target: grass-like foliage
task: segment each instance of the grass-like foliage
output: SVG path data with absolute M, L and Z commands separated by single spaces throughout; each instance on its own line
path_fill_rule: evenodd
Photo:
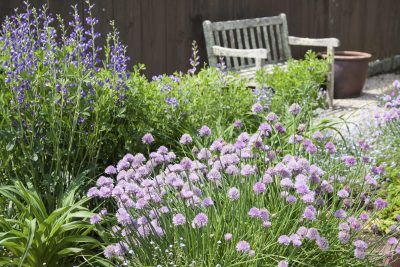
M 85 198 L 79 201 L 75 201 L 75 190 L 69 192 L 62 201 L 59 207 L 50 213 L 47 212 L 44 203 L 36 192 L 23 186 L 21 182 L 16 182 L 15 186 L 4 186 L 0 187 L 0 195 L 8 200 L 12 203 L 8 209 L 8 215 L 0 216 L 0 265 L 5 266 L 71 266 L 88 260 L 99 263 L 106 262 L 94 254 L 100 249 L 100 242 L 90 235 L 94 233 L 93 226 L 88 222 L 93 213 L 83 206 L 89 200 Z

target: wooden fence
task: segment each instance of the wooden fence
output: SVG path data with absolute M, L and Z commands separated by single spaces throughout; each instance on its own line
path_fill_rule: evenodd
M 132 64 L 140 62 L 145 64 L 147 68 L 146 72 L 149 76 L 161 73 L 171 73 L 176 70 L 188 70 L 188 61 L 191 51 L 191 43 L 194 39 L 199 43 L 201 60 L 206 61 L 203 32 L 201 24 L 203 20 L 209 19 L 213 21 L 271 16 L 281 13 L 287 14 L 290 35 L 305 37 L 338 37 L 341 42 L 340 50 L 358 50 L 372 53 L 375 58 L 384 58 L 400 53 L 400 0 L 91 0 L 95 5 L 94 14 L 100 21 L 97 30 L 104 36 L 109 29 L 108 22 L 113 19 L 120 32 L 123 43 L 128 44 L 128 53 L 132 60 Z M 52 13 L 59 13 L 66 19 L 70 18 L 70 6 L 76 3 L 83 15 L 84 11 L 84 0 L 31 0 L 31 5 L 38 6 L 46 3 Z M 0 0 L 0 18 L 13 13 L 14 7 L 23 7 L 22 0 Z M 294 57 L 301 57 L 305 50 L 295 48 Z

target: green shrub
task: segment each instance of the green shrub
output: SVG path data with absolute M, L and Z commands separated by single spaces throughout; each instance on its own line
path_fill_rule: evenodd
M 274 112 L 281 113 L 284 111 L 285 107 L 294 103 L 297 103 L 310 110 L 325 106 L 325 97 L 321 90 L 325 83 L 326 77 L 328 70 L 328 65 L 326 61 L 318 59 L 315 53 L 311 51 L 308 51 L 305 56 L 305 60 L 297 60 L 289 59 L 287 68 L 275 67 L 272 73 L 267 73 L 264 69 L 260 69 L 256 75 L 256 81 L 263 87 L 271 87 L 275 90 L 275 94 L 272 100 L 271 108 Z
M 143 116 L 135 115 L 130 122 L 129 128 L 141 128 L 142 131 L 137 131 L 136 140 L 140 140 L 141 136 L 147 132 L 151 132 L 156 138 L 156 142 L 154 146 L 165 145 L 168 147 L 180 147 L 176 140 L 183 134 L 188 133 L 195 137 L 198 133 L 198 129 L 203 125 L 223 130 L 232 125 L 235 120 L 243 120 L 248 117 L 250 108 L 254 101 L 252 91 L 246 87 L 244 80 L 229 76 L 225 73 L 216 68 L 203 68 L 196 75 L 186 74 L 185 75 L 177 73 L 173 76 L 162 76 L 158 77 L 153 81 L 138 89 L 144 91 L 139 91 L 135 96 L 145 107 L 138 109 L 133 106 L 128 107 L 129 113 L 140 112 L 144 112 Z M 249 128 L 253 125 L 248 124 Z

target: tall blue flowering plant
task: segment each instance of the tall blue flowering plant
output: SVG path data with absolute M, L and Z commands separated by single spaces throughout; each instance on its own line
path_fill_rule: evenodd
M 36 190 L 45 196 L 47 206 L 54 207 L 58 196 L 63 194 L 72 183 L 91 171 L 95 171 L 100 161 L 104 165 L 118 146 L 114 140 L 120 140 L 118 128 L 125 116 L 124 104 L 129 97 L 127 63 L 126 48 L 119 41 L 118 34 L 115 30 L 107 36 L 107 44 L 103 47 L 99 47 L 96 42 L 99 36 L 94 27 L 99 21 L 92 16 L 92 6 L 88 1 L 84 22 L 74 6 L 71 20 L 67 25 L 59 17 L 55 18 L 44 7 L 38 10 L 27 5 L 25 11 L 6 18 L 2 26 L 0 40 L 0 71 L 1 75 L 0 104 L 0 143 L 3 148 L 0 154 L 0 178 L 2 183 L 16 179 L 32 183 Z
M 193 154 L 178 158 L 175 153 L 162 146 L 150 153 L 148 158 L 141 154 L 127 154 L 117 164 L 107 167 L 96 183 L 87 193 L 89 197 L 102 200 L 112 200 L 117 212 L 106 215 L 101 212 L 92 217 L 92 223 L 108 229 L 111 242 L 104 250 L 104 256 L 118 263 L 133 266 L 353 266 L 376 266 L 392 260 L 400 251 L 398 240 L 398 223 L 394 224 L 389 235 L 379 235 L 376 223 L 377 213 L 389 204 L 375 193 L 381 182 L 381 173 L 370 158 L 364 154 L 365 143 L 361 142 L 359 148 L 351 154 L 344 154 L 339 146 L 335 146 L 334 140 L 321 131 L 307 131 L 308 125 L 300 123 L 305 112 L 298 104 L 292 104 L 286 124 L 274 113 L 264 114 L 264 120 L 255 133 L 240 132 L 232 143 L 222 139 L 209 140 L 213 130 L 206 126 L 199 128 L 198 135 L 211 145 L 203 146 L 195 145 L 192 136 L 185 134 L 179 140 L 180 144 L 191 149 Z M 154 137 L 147 133 L 142 140 L 146 145 L 154 142 Z

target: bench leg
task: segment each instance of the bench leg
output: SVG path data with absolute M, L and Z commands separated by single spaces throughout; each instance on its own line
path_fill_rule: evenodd
M 328 66 L 329 69 L 327 83 L 327 92 L 328 102 L 329 108 L 333 108 L 334 88 L 334 48 L 332 47 L 328 47 L 327 52 L 329 63 L 328 61 L 329 67 Z

